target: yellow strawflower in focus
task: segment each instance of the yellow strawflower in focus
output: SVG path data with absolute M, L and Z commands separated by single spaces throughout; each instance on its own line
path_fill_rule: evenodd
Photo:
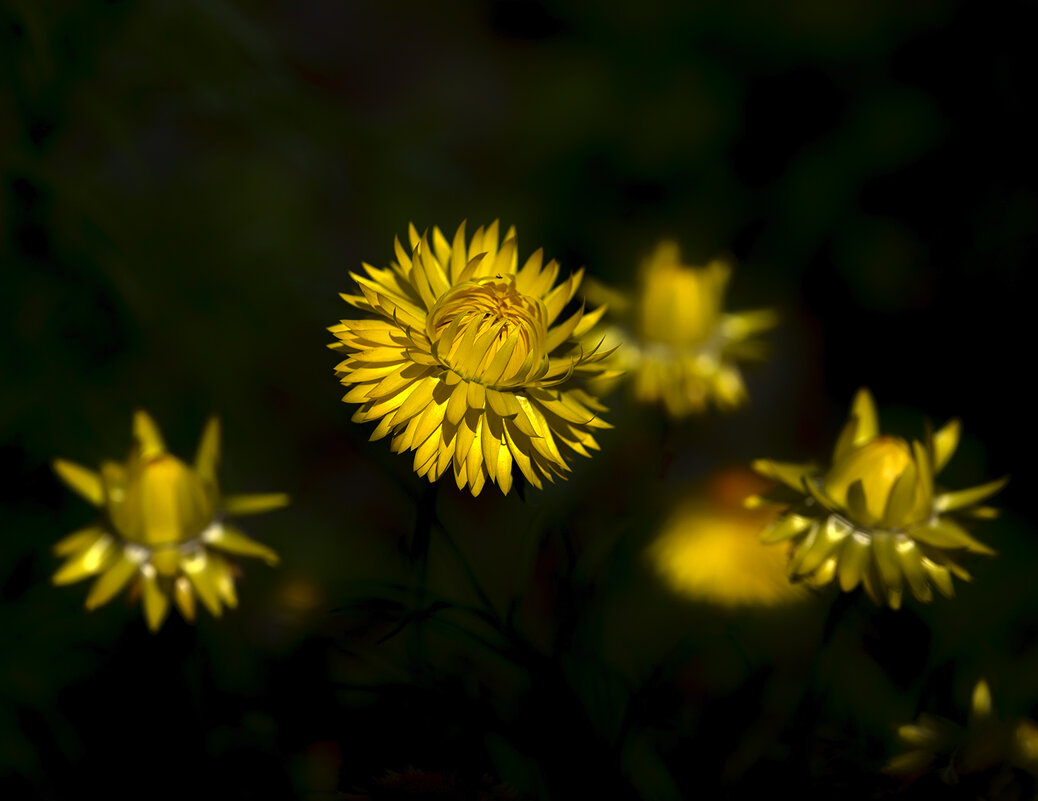
M 647 552 L 651 563 L 673 591 L 696 601 L 732 608 L 745 607 L 772 607 L 804 600 L 810 595 L 804 587 L 790 583 L 786 576 L 786 555 L 777 549 L 766 546 L 759 541 L 760 529 L 776 517 L 772 509 L 745 509 L 741 502 L 748 492 L 759 490 L 762 481 L 751 473 L 739 471 L 726 471 L 714 480 L 706 493 L 695 496 L 678 507 L 668 519 Z
M 410 249 L 395 241 L 396 261 L 381 269 L 364 264 L 365 276 L 351 273 L 362 294 L 342 296 L 348 303 L 373 316 L 342 321 L 329 329 L 340 340 L 328 346 L 346 356 L 335 371 L 348 391 L 342 400 L 360 405 L 352 419 L 356 422 L 377 422 L 371 440 L 392 434 L 391 447 L 394 452 L 414 451 L 413 469 L 431 482 L 452 470 L 457 486 L 478 495 L 487 481 L 496 482 L 505 494 L 512 486 L 514 464 L 535 488 L 569 470 L 566 456 L 598 448 L 593 431 L 610 427 L 599 415 L 606 409 L 585 389 L 586 379 L 609 372 L 603 361 L 609 352 L 582 346 L 579 340 L 602 316 L 603 307 L 587 314 L 582 306 L 560 321 L 559 317 L 580 286 L 583 269 L 556 285 L 560 266 L 554 261 L 544 264 L 540 249 L 519 266 L 514 228 L 500 241 L 497 222 L 478 228 L 467 244 L 463 222 L 450 243 L 438 228 L 420 237 L 413 225 L 409 227 Z
M 1012 791 L 1016 785 L 1013 771 L 1018 770 L 1038 778 L 1038 722 L 1024 718 L 1001 720 L 995 710 L 988 684 L 982 678 L 974 687 L 967 726 L 963 726 L 944 718 L 922 713 L 914 723 L 901 725 L 897 730 L 897 738 L 906 749 L 888 761 L 882 770 L 887 774 L 913 780 L 929 773 L 937 773 L 946 783 L 956 783 L 967 777 L 976 776 L 986 780 L 987 788 L 978 788 L 986 797 L 1021 797 Z
M 662 403 L 670 417 L 678 418 L 701 412 L 711 403 L 722 409 L 734 409 L 748 399 L 738 361 L 763 358 L 764 346 L 756 335 L 776 325 L 777 315 L 771 310 L 725 313 L 724 298 L 732 267 L 718 259 L 701 268 L 683 265 L 677 243 L 663 240 L 641 266 L 639 287 L 632 302 L 623 303 L 621 294 L 597 285 L 592 293 L 609 300 L 610 309 L 623 319 L 624 325 L 607 331 L 607 340 L 623 342 L 616 356 L 617 363 L 629 372 L 636 400 L 646 403 Z
M 274 494 L 221 496 L 215 475 L 220 452 L 218 419 L 211 418 L 203 432 L 193 467 L 168 453 L 156 424 L 144 411 L 138 411 L 133 420 L 134 445 L 126 463 L 103 462 L 99 473 L 60 458 L 53 462 L 54 471 L 72 489 L 101 510 L 101 520 L 59 541 L 52 550 L 66 559 L 51 580 L 59 586 L 97 576 L 86 600 L 86 608 L 91 610 L 107 602 L 128 585 L 141 595 L 146 622 L 152 631 L 159 629 L 169 610 L 171 597 L 187 620 L 194 621 L 196 596 L 215 617 L 221 614 L 223 606 L 237 606 L 232 555 L 259 557 L 272 566 L 279 560 L 275 552 L 224 522 L 224 515 L 254 514 L 286 505 L 288 495 Z
M 872 394 L 863 389 L 856 394 L 848 421 L 838 439 L 830 468 L 759 460 L 752 465 L 759 473 L 782 483 L 788 491 L 772 500 L 785 508 L 783 515 L 760 534 L 765 544 L 792 542 L 788 571 L 790 578 L 821 587 L 836 578 L 845 592 L 862 583 L 872 600 L 898 609 L 907 588 L 921 603 L 932 601 L 934 586 L 949 599 L 954 596 L 952 575 L 968 581 L 971 577 L 958 561 L 966 553 L 993 555 L 994 551 L 971 536 L 956 517 L 992 518 L 998 511 L 981 503 L 1006 485 L 1006 478 L 960 491 L 939 491 L 934 479 L 956 451 L 960 433 L 960 423 L 955 419 L 920 443 L 880 433 Z M 769 502 L 752 496 L 747 503 L 758 505 Z

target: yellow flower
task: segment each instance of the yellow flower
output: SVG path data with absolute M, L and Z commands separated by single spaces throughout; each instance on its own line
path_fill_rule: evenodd
M 873 601 L 899 608 L 906 588 L 921 602 L 931 601 L 933 586 L 950 599 L 954 594 L 952 575 L 969 580 L 969 573 L 957 562 L 963 553 L 995 554 L 990 548 L 973 538 L 954 517 L 992 518 L 998 510 L 979 504 L 1005 486 L 1006 478 L 961 491 L 937 491 L 934 477 L 947 464 L 959 443 L 960 425 L 955 419 L 921 443 L 879 433 L 875 404 L 869 392 L 863 389 L 855 396 L 850 417 L 836 443 L 831 466 L 827 471 L 810 464 L 793 464 L 759 460 L 752 466 L 761 474 L 780 482 L 796 494 L 777 501 L 790 508 L 760 536 L 764 543 L 792 542 L 788 571 L 790 578 L 821 587 L 836 578 L 845 592 L 862 583 Z M 766 502 L 753 496 L 751 505 Z
M 54 471 L 68 486 L 102 511 L 100 521 L 63 539 L 54 546 L 54 553 L 67 559 L 51 579 L 58 585 L 98 576 L 85 602 L 91 610 L 107 602 L 130 582 L 143 598 L 144 613 L 150 630 L 158 630 L 169 609 L 171 595 L 185 618 L 194 621 L 196 595 L 215 617 L 221 614 L 223 604 L 233 608 L 237 603 L 233 566 L 226 554 L 258 557 L 273 565 L 279 560 L 275 552 L 225 523 L 222 516 L 258 513 L 282 506 L 289 502 L 285 494 L 238 495 L 221 498 L 215 474 L 220 452 L 218 419 L 211 417 L 203 433 L 193 468 L 167 452 L 157 425 L 144 411 L 136 412 L 133 423 L 134 445 L 126 463 L 103 462 L 99 473 L 60 458 L 53 462 Z
M 726 607 L 771 607 L 804 600 L 809 596 L 805 588 L 788 582 L 785 570 L 786 558 L 784 554 L 761 543 L 758 536 L 761 528 L 776 517 L 772 510 L 761 509 L 747 510 L 739 503 L 746 494 L 745 487 L 759 485 L 761 479 L 741 471 L 726 471 L 716 478 L 707 492 L 683 503 L 670 516 L 648 550 L 649 559 L 657 571 L 675 592 L 694 600 Z M 728 488 L 734 485 L 743 488 L 736 502 Z
M 1013 780 L 1011 771 L 1015 769 L 1038 777 L 1038 724 L 1029 719 L 1001 720 L 995 711 L 988 683 L 981 678 L 974 687 L 967 726 L 963 726 L 947 719 L 923 713 L 914 723 L 901 725 L 897 730 L 897 738 L 906 749 L 888 761 L 883 769 L 885 773 L 914 780 L 929 772 L 937 772 L 946 782 L 953 783 L 963 778 L 994 770 L 1002 772 L 990 783 L 1005 790 Z
M 450 243 L 436 227 L 430 238 L 409 227 L 410 253 L 396 240 L 396 260 L 383 270 L 364 264 L 365 276 L 351 273 L 362 294 L 341 296 L 352 305 L 376 316 L 343 321 L 329 329 L 340 340 L 328 346 L 347 357 L 335 367 L 342 384 L 350 389 L 342 400 L 361 405 L 351 418 L 356 422 L 378 421 L 371 440 L 391 435 L 393 452 L 414 451 L 414 470 L 432 483 L 450 468 L 459 489 L 467 487 L 477 496 L 489 479 L 507 493 L 512 485 L 513 463 L 534 487 L 570 469 L 565 458 L 572 452 L 587 456 L 589 449 L 599 449 L 592 431 L 610 427 L 598 414 L 606 409 L 583 388 L 585 380 L 608 371 L 602 363 L 608 352 L 583 348 L 577 340 L 599 320 L 604 308 L 586 314 L 583 306 L 559 322 L 557 318 L 576 293 L 583 270 L 555 286 L 560 267 L 554 260 L 543 266 L 542 251 L 536 251 L 519 270 L 514 229 L 509 229 L 501 244 L 496 221 L 485 229 L 479 227 L 466 247 L 464 222 Z
M 703 411 L 710 402 L 723 409 L 734 409 L 746 401 L 747 393 L 737 361 L 762 357 L 764 348 L 754 336 L 776 325 L 776 314 L 770 310 L 725 314 L 723 300 L 731 269 L 727 263 L 716 259 L 701 269 L 683 265 L 677 243 L 663 240 L 641 267 L 639 288 L 633 303 L 623 304 L 618 293 L 597 285 L 590 294 L 611 299 L 610 308 L 627 318 L 627 328 L 612 328 L 606 335 L 624 343 L 616 355 L 617 364 L 630 371 L 636 400 L 647 403 L 662 402 L 668 414 L 678 418 Z

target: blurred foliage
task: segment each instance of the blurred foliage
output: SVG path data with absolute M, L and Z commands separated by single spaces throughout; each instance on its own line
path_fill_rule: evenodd
M 1035 716 L 1038 700 L 1033 538 L 1028 492 L 1035 475 L 1029 351 L 1038 192 L 1031 101 L 1033 2 L 865 1 L 568 3 L 524 0 L 87 2 L 6 1 L 0 8 L 0 327 L 0 438 L 5 536 L 0 543 L 0 796 L 66 799 L 103 788 L 107 798 L 334 798 L 411 769 L 457 775 L 460 787 L 502 780 L 524 797 L 749 798 L 788 785 L 804 798 L 926 797 L 931 785 L 901 786 L 878 770 L 895 749 L 894 726 L 922 710 L 954 718 L 979 675 L 987 675 L 1006 717 Z M 517 225 L 524 254 L 543 244 L 547 255 L 614 285 L 631 286 L 638 262 L 662 236 L 676 240 L 692 264 L 733 254 L 732 308 L 780 308 L 770 361 L 748 372 L 749 408 L 675 424 L 615 393 L 602 453 L 575 463 L 572 480 L 526 496 L 466 498 L 445 485 L 430 502 L 409 464 L 348 419 L 326 343 L 352 268 L 385 258 L 385 244 L 412 219 L 420 227 L 497 218 Z M 945 476 L 950 487 L 1012 473 L 999 504 L 1010 512 L 983 531 L 1000 556 L 977 564 L 955 601 L 880 611 L 862 597 L 828 594 L 792 611 L 721 610 L 671 595 L 644 561 L 644 551 L 671 509 L 713 471 L 766 455 L 815 458 L 828 447 L 855 389 L 871 386 L 890 429 L 903 434 L 960 415 L 968 435 Z M 220 477 L 228 493 L 262 486 L 290 491 L 294 506 L 248 527 L 283 556 L 279 569 L 249 571 L 234 615 L 191 628 L 175 619 L 153 638 L 133 608 L 82 611 L 82 591 L 49 587 L 51 543 L 88 520 L 87 507 L 60 487 L 47 462 L 60 454 L 91 465 L 130 445 L 125 419 L 137 407 L 161 419 L 171 451 L 188 453 L 207 414 L 222 415 L 227 456 Z M 418 508 L 435 509 L 427 594 L 415 596 L 416 569 L 403 558 Z

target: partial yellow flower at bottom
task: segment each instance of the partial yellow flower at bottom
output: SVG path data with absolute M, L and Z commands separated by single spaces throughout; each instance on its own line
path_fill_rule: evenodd
M 622 293 L 597 284 L 588 289 L 588 297 L 608 304 L 612 313 L 624 322 L 606 331 L 607 342 L 623 342 L 614 359 L 617 366 L 629 372 L 636 400 L 646 403 L 662 403 L 670 417 L 679 418 L 704 411 L 711 402 L 721 409 L 735 409 L 748 399 L 738 361 L 763 358 L 765 348 L 755 336 L 775 326 L 778 317 L 771 309 L 726 314 L 723 299 L 731 273 L 731 266 L 718 258 L 701 268 L 683 265 L 677 243 L 663 240 L 641 266 L 638 289 L 629 301 Z
M 1002 720 L 996 713 L 988 684 L 982 679 L 974 686 L 967 726 L 963 726 L 947 719 L 923 713 L 914 723 L 901 725 L 897 730 L 897 738 L 906 749 L 888 761 L 882 770 L 887 774 L 914 780 L 932 771 L 949 783 L 994 769 L 1003 771 L 1001 775 L 989 777 L 1000 790 L 1006 790 L 1014 778 L 1005 769 L 1018 769 L 1038 778 L 1038 722 L 1024 718 Z
M 760 543 L 758 532 L 776 516 L 772 510 L 747 510 L 740 504 L 746 493 L 760 489 L 761 480 L 746 471 L 733 470 L 722 473 L 704 493 L 684 502 L 672 513 L 649 548 L 648 556 L 653 566 L 674 592 L 694 600 L 725 607 L 772 607 L 806 600 L 810 594 L 803 586 L 791 584 L 786 577 L 786 554 Z
M 934 587 L 948 598 L 954 597 L 953 576 L 971 580 L 959 561 L 967 553 L 994 555 L 994 551 L 968 533 L 957 517 L 992 518 L 998 511 L 981 503 L 1005 486 L 1006 478 L 963 490 L 940 491 L 934 481 L 958 446 L 960 426 L 956 419 L 918 442 L 880 433 L 875 405 L 871 394 L 863 388 L 855 397 L 849 419 L 837 441 L 830 468 L 757 459 L 754 470 L 785 485 L 773 498 L 750 497 L 750 505 L 776 504 L 784 513 L 761 533 L 763 543 L 792 543 L 788 571 L 790 578 L 820 587 L 836 579 L 845 592 L 861 584 L 876 603 L 898 609 L 907 589 L 922 603 L 932 601 Z
M 168 453 L 156 424 L 144 411 L 138 411 L 133 420 L 134 445 L 126 463 L 104 462 L 99 473 L 61 458 L 52 463 L 56 474 L 72 489 L 102 511 L 98 522 L 61 540 L 53 548 L 55 554 L 67 559 L 51 579 L 58 586 L 97 576 L 84 605 L 91 610 L 109 601 L 127 585 L 142 596 L 146 622 L 152 631 L 159 629 L 169 610 L 171 597 L 187 620 L 194 621 L 196 596 L 215 617 L 221 614 L 223 606 L 237 606 L 232 555 L 259 557 L 271 565 L 278 563 L 278 554 L 224 522 L 224 515 L 261 513 L 288 504 L 288 496 L 281 493 L 221 497 L 215 473 L 220 453 L 218 420 L 211 417 L 203 433 L 193 467 Z

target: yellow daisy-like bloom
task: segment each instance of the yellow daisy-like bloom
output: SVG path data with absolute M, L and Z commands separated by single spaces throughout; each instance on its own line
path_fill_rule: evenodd
M 329 329 L 340 340 L 328 346 L 347 357 L 335 367 L 342 384 L 350 388 L 342 400 L 361 405 L 351 418 L 356 422 L 378 421 L 371 440 L 391 435 L 393 452 L 414 451 L 414 470 L 432 483 L 452 468 L 457 486 L 478 495 L 489 479 L 507 493 L 513 481 L 513 463 L 535 488 L 568 470 L 568 451 L 588 456 L 588 449 L 598 449 L 593 430 L 611 427 L 598 415 L 606 408 L 583 388 L 587 378 L 607 372 L 604 350 L 583 348 L 579 340 L 601 317 L 604 307 L 585 314 L 583 306 L 561 321 L 556 320 L 578 290 L 583 269 L 556 286 L 560 266 L 553 260 L 545 265 L 539 249 L 519 268 L 513 227 L 499 243 L 498 223 L 478 228 L 466 246 L 464 222 L 450 243 L 436 227 L 430 237 L 409 226 L 410 252 L 395 240 L 396 261 L 381 270 L 364 263 L 365 276 L 351 273 L 362 294 L 342 296 L 349 304 L 376 316 L 343 321 Z
M 717 259 L 700 269 L 682 264 L 677 243 L 663 240 L 641 266 L 639 288 L 632 303 L 622 304 L 620 293 L 596 286 L 596 290 L 625 321 L 627 327 L 609 330 L 608 336 L 624 343 L 615 358 L 632 375 L 634 396 L 641 403 L 662 403 L 670 416 L 678 418 L 701 412 L 712 402 L 721 409 L 734 409 L 745 402 L 747 395 L 738 360 L 762 358 L 765 346 L 754 336 L 776 325 L 777 317 L 771 309 L 727 314 L 724 310 L 724 295 L 731 273 L 730 265 Z
M 785 485 L 796 494 L 773 499 L 788 508 L 782 516 L 763 531 L 760 538 L 767 544 L 790 542 L 789 578 L 820 587 L 837 578 L 842 589 L 849 592 L 861 582 L 874 602 L 899 608 L 906 588 L 921 602 L 933 600 L 932 586 L 951 599 L 954 595 L 952 575 L 970 581 L 969 573 L 957 562 L 964 553 L 994 555 L 994 551 L 971 536 L 954 517 L 992 518 L 998 510 L 979 504 L 1005 486 L 1006 478 L 964 490 L 941 492 L 935 487 L 935 477 L 951 458 L 959 442 L 960 424 L 955 419 L 935 433 L 928 432 L 924 442 L 880 434 L 874 400 L 864 388 L 855 397 L 849 419 L 837 441 L 830 469 L 824 470 L 812 464 L 795 464 L 758 460 L 753 465 L 756 471 Z M 755 495 L 747 502 L 756 505 L 769 502 Z
M 156 631 L 167 615 L 171 596 L 186 620 L 195 620 L 195 595 L 215 617 L 222 613 L 222 605 L 237 606 L 233 566 L 228 554 L 259 557 L 272 565 L 279 561 L 275 552 L 225 523 L 222 516 L 258 513 L 283 506 L 289 501 L 284 493 L 221 497 L 215 475 L 220 452 L 218 419 L 210 418 L 202 435 L 193 468 L 167 452 L 157 425 L 144 411 L 138 411 L 133 420 L 134 445 L 126 463 L 104 462 L 99 473 L 60 458 L 53 462 L 54 471 L 71 488 L 103 512 L 100 521 L 59 541 L 52 550 L 67 559 L 51 579 L 56 584 L 66 584 L 97 576 L 84 605 L 91 610 L 106 603 L 129 583 L 142 595 L 145 618 L 150 629 Z
M 762 480 L 750 473 L 739 470 L 724 472 L 716 478 L 706 492 L 681 504 L 669 518 L 648 550 L 649 561 L 674 592 L 696 601 L 729 608 L 774 607 L 805 600 L 809 595 L 805 588 L 791 583 L 786 579 L 786 555 L 759 542 L 759 530 L 776 516 L 773 509 L 744 509 L 741 503 L 749 487 L 758 488 Z
M 888 761 L 882 770 L 891 775 L 914 779 L 935 771 L 948 782 L 994 769 L 1018 769 L 1038 778 L 1038 722 L 1024 718 L 1001 720 L 995 711 L 988 683 L 982 679 L 974 687 L 967 726 L 963 726 L 944 718 L 922 713 L 914 723 L 901 725 L 897 730 L 897 738 L 906 749 Z M 996 779 L 1003 790 L 1013 776 L 1004 774 Z

